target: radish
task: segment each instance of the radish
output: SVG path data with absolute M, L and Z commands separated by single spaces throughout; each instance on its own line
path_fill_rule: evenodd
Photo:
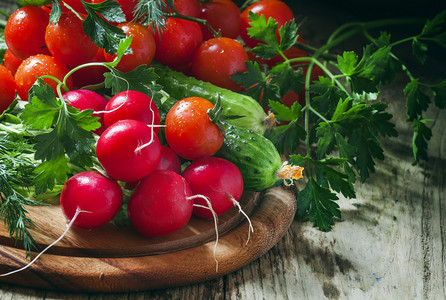
M 120 185 L 115 181 L 107 177 L 96 171 L 84 171 L 73 176 L 65 182 L 60 197 L 60 202 L 63 213 L 69 222 L 63 233 L 54 241 L 34 257 L 29 263 L 22 267 L 6 273 L 0 274 L 1 278 L 7 276 L 17 273 L 26 269 L 36 262 L 39 257 L 61 240 L 73 226 L 79 228 L 92 229 L 106 224 L 114 218 L 118 212 L 123 202 L 123 194 Z
M 237 166 L 225 159 L 216 157 L 207 157 L 192 162 L 184 171 L 182 175 L 188 183 L 193 193 L 206 196 L 210 200 L 213 209 L 218 216 L 222 215 L 235 205 L 233 201 L 238 201 L 242 195 L 244 187 L 241 173 Z M 207 209 L 198 206 L 193 208 L 193 214 L 199 217 L 206 218 L 213 218 L 212 213 Z M 195 203 L 205 207 L 207 206 L 205 202 L 201 197 L 194 200 Z
M 160 119 L 160 114 L 156 105 L 148 95 L 137 91 L 127 90 L 118 93 L 109 100 L 105 108 L 104 122 L 106 127 L 108 127 L 119 120 L 130 119 L 138 120 L 151 126 L 157 135 L 159 131 Z
M 134 229 L 141 234 L 148 237 L 158 237 L 170 234 L 184 227 L 189 221 L 191 217 L 193 208 L 193 200 L 189 199 L 192 195 L 190 188 L 185 179 L 180 175 L 172 171 L 166 170 L 155 170 L 148 176 L 141 181 L 131 195 L 128 204 L 128 213 L 129 219 Z
M 170 147 L 163 145 L 162 144 L 161 158 L 159 163 L 156 169 L 163 170 L 170 170 L 175 172 L 179 174 L 181 174 L 181 164 L 180 160 L 178 156 Z
M 73 106 L 81 111 L 87 109 L 92 109 L 96 112 L 91 115 L 101 118 L 99 120 L 100 124 L 101 122 L 101 127 L 93 132 L 99 135 L 105 130 L 104 121 L 104 116 L 103 112 L 107 104 L 107 99 L 101 95 L 93 91 L 89 90 L 81 89 L 75 90 L 69 91 L 63 94 L 63 99 L 69 103 L 69 105 Z
M 173 150 L 167 146 L 163 145 L 161 145 L 161 158 L 155 170 L 168 170 L 181 174 L 181 163 L 179 158 Z M 136 181 L 130 182 L 126 182 L 124 186 L 124 188 L 131 190 L 133 189 L 139 184 L 140 180 Z
M 140 180 L 150 174 L 157 166 L 161 157 L 161 145 L 158 138 L 152 129 L 142 122 L 137 120 L 128 119 L 119 121 L 113 124 L 105 130 L 98 140 L 96 150 L 97 157 L 100 163 L 108 175 L 116 180 L 128 182 Z
M 68 220 L 72 220 L 79 209 L 85 213 L 79 214 L 72 224 L 72 226 L 89 229 L 104 225 L 110 221 L 117 213 L 123 201 L 123 194 L 120 186 L 116 181 L 106 177 L 97 171 L 84 171 L 73 176 L 66 181 L 62 190 L 60 197 L 60 202 L 61 208 L 65 216 Z

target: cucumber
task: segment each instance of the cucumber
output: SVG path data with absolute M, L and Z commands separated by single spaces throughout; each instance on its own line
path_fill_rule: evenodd
M 269 123 L 265 111 L 258 102 L 251 97 L 234 92 L 194 78 L 173 70 L 156 62 L 152 62 L 155 72 L 159 77 L 156 82 L 162 86 L 164 91 L 172 97 L 179 100 L 188 97 L 200 97 L 206 99 L 215 104 L 219 96 L 223 109 L 222 114 L 225 116 L 243 116 L 240 118 L 234 119 L 226 121 L 232 124 L 253 130 L 259 134 L 263 135 Z
M 284 180 L 286 184 L 290 181 L 301 178 L 303 168 L 296 166 L 292 166 L 282 163 L 281 157 L 273 143 L 265 137 L 252 130 L 225 123 L 225 139 L 223 145 L 216 154 L 216 156 L 227 159 L 233 163 L 239 168 L 243 178 L 245 190 L 261 191 L 275 185 L 278 180 Z

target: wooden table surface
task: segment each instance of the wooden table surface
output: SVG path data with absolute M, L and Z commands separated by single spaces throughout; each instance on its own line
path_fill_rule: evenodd
M 417 166 L 412 165 L 410 130 L 403 117 L 397 117 L 404 109 L 403 89 L 405 81 L 402 76 L 391 86 L 384 90 L 381 96 L 389 105 L 401 136 L 384 142 L 385 160 L 377 163 L 376 174 L 365 183 L 356 185 L 357 199 L 347 200 L 340 196 L 339 203 L 342 209 L 343 219 L 337 222 L 332 232 L 324 233 L 314 228 L 308 223 L 293 222 L 284 238 L 266 254 L 240 270 L 220 278 L 202 283 L 163 290 L 133 292 L 113 294 L 77 294 L 30 289 L 0 283 L 0 299 L 127 299 L 444 299 L 446 295 L 446 256 L 444 241 L 446 234 L 446 208 L 444 204 L 446 192 L 446 154 L 445 111 L 432 110 L 427 114 L 437 119 L 431 125 L 434 137 L 430 145 L 430 160 Z M 355 16 L 349 11 L 337 11 L 331 6 L 329 10 L 296 0 L 296 7 L 301 7 L 300 15 L 309 17 L 302 27 L 304 37 L 317 44 L 336 26 Z M 2 0 L 0 6 L 2 10 L 14 7 L 12 0 Z M 436 67 L 441 72 L 446 73 L 443 68 Z

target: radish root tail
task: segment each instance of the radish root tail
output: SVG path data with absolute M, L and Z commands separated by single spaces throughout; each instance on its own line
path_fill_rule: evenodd
M 80 213 L 90 213 L 89 211 L 85 211 L 78 208 L 77 208 L 75 213 L 73 217 L 67 225 L 67 227 L 60 237 L 59 237 L 44 249 L 32 260 L 26 265 L 21 268 L 2 274 L 0 274 L 1 277 L 5 277 L 24 270 L 28 268 L 37 261 L 38 258 L 62 239 L 68 232 L 77 218 Z
M 216 272 L 218 272 L 218 261 L 216 257 L 216 252 L 219 238 L 218 227 L 218 217 L 214 210 L 213 211 L 211 203 L 210 201 L 206 196 L 202 195 L 195 195 L 187 198 L 192 200 L 198 198 L 200 198 L 205 200 L 208 206 L 207 207 L 205 206 L 194 204 L 194 206 L 199 207 L 201 207 L 210 210 L 213 216 L 214 221 L 214 225 L 216 234 L 216 238 L 214 246 L 213 251 L 214 260 L 216 264 Z
M 254 230 L 254 227 L 253 229 L 252 223 L 250 219 L 246 213 L 243 210 L 240 205 L 240 204 L 231 194 L 227 193 L 226 194 L 227 198 L 232 201 L 235 207 L 236 206 L 239 210 L 239 211 L 247 220 L 249 224 L 248 235 L 247 242 L 246 240 L 246 245 L 247 245 L 250 239 L 251 231 L 253 234 Z

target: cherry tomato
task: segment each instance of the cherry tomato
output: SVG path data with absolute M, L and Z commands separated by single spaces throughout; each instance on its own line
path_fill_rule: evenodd
M 18 59 L 10 50 L 11 49 L 7 49 L 4 55 L 3 61 L 3 65 L 14 75 L 19 65 L 21 64 L 22 60 Z
M 70 6 L 72 8 L 76 11 L 80 13 L 87 14 L 87 12 L 82 4 L 81 0 L 63 0 L 63 2 Z M 83 0 L 84 2 L 91 3 L 91 1 L 87 0 Z
M 201 5 L 199 1 L 197 0 L 176 0 L 174 3 L 175 8 L 177 11 L 179 13 L 187 16 L 199 18 L 200 17 Z
M 252 48 L 256 46 L 260 41 L 251 38 L 248 34 L 247 30 L 250 26 L 249 11 L 250 11 L 259 15 L 264 15 L 267 21 L 271 17 L 275 19 L 278 23 L 278 27 L 276 31 L 276 35 L 279 40 L 279 34 L 278 29 L 286 23 L 295 18 L 294 14 L 290 8 L 287 4 L 281 1 L 277 0 L 262 0 L 252 4 L 245 9 L 241 14 L 240 32 L 240 36 L 247 46 Z
M 12 53 L 19 59 L 23 60 L 32 55 L 41 54 L 50 54 L 45 43 L 45 31 L 49 21 L 49 13 L 37 6 L 25 6 L 16 10 L 9 18 L 5 26 L 4 37 L 6 44 Z
M 72 11 L 67 11 L 62 13 L 59 20 L 56 24 L 51 23 L 47 26 L 45 34 L 45 40 L 48 48 L 53 57 L 54 57 L 63 63 L 71 67 L 75 67 L 88 61 L 97 53 L 98 48 L 83 31 L 82 20 L 77 17 Z
M 246 68 L 245 64 L 249 59 L 248 55 L 243 46 L 238 42 L 236 40 L 224 37 L 209 39 L 201 45 L 195 54 L 191 64 L 192 75 L 198 79 L 212 83 L 215 85 L 235 91 L 241 90 L 241 87 L 230 77 L 238 72 L 245 72 Z
M 74 86 L 78 88 L 84 87 L 90 85 L 95 85 L 101 83 L 105 80 L 104 74 L 110 70 L 104 66 L 90 66 L 85 68 L 81 68 L 77 70 L 72 75 Z M 98 50 L 95 56 L 90 60 L 86 63 L 95 62 L 106 62 L 104 55 L 104 50 L 98 47 Z
M 14 78 L 9 69 L 2 65 L 0 65 L 0 83 L 1 81 L 0 88 L 0 114 L 9 107 L 14 100 L 16 93 L 16 84 Z
M 154 36 L 151 30 L 139 23 L 128 22 L 117 25 L 117 27 L 121 28 L 127 36 L 133 36 L 131 45 L 132 53 L 124 55 L 121 60 L 118 64 L 116 68 L 123 72 L 128 72 L 134 69 L 140 65 L 145 65 L 149 66 L 151 62 L 155 55 L 156 47 Z M 104 51 L 105 59 L 108 61 L 112 61 L 116 55 L 112 55 Z
M 186 65 L 192 60 L 194 54 L 202 42 L 203 40 L 202 33 L 199 25 L 194 22 L 186 20 L 174 18 L 167 18 L 165 30 L 159 33 L 154 31 L 154 35 L 156 43 L 156 47 L 155 60 L 165 65 L 170 67 Z
M 241 21 L 239 8 L 237 6 L 233 1 L 229 0 L 213 0 L 202 5 L 200 18 L 207 20 L 209 24 L 216 31 L 221 30 L 221 36 L 232 38 L 236 39 L 239 35 L 239 30 Z M 204 25 L 201 25 L 204 41 L 214 37 L 210 30 Z
M 200 158 L 214 155 L 219 150 L 223 143 L 224 137 L 219 127 L 211 121 L 207 112 L 215 106 L 209 101 L 199 97 L 188 97 L 177 102 L 169 111 L 166 116 L 165 123 L 165 137 L 171 149 L 180 156 L 186 159 L 194 160 Z
M 45 75 L 50 75 L 62 81 L 65 76 L 69 71 L 64 64 L 57 60 L 51 56 L 42 54 L 37 54 L 39 55 L 31 56 L 24 60 L 15 73 L 15 79 L 17 86 L 17 93 L 22 100 L 27 101 L 28 99 L 28 92 L 36 80 L 36 78 Z M 53 80 L 49 78 L 43 78 L 44 82 L 50 86 L 56 92 L 57 83 Z M 73 83 L 71 76 L 67 80 L 67 85 L 68 89 L 72 89 Z

